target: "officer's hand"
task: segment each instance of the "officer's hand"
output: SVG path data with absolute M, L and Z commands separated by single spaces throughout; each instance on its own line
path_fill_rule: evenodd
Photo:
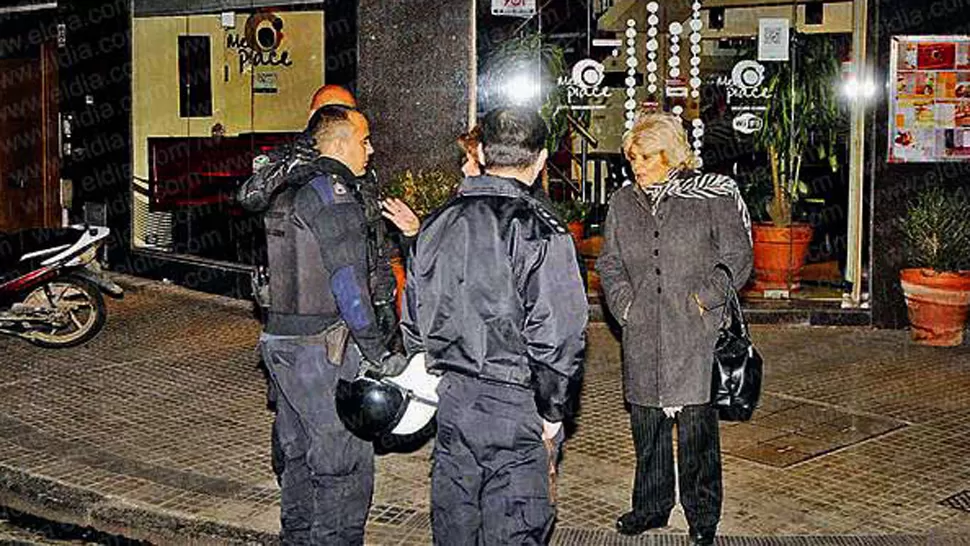
M 384 303 L 374 304 L 375 317 L 381 331 L 384 336 L 388 337 L 398 329 L 398 318 L 396 312 L 396 300 L 392 300 Z
M 408 360 L 403 354 L 397 353 L 389 353 L 382 358 L 379 372 L 382 377 L 393 377 L 401 374 L 406 368 L 408 364 Z
M 555 438 L 559 433 L 562 428 L 562 421 L 554 423 L 552 423 L 543 419 L 543 429 L 542 436 L 543 440 L 551 440 Z

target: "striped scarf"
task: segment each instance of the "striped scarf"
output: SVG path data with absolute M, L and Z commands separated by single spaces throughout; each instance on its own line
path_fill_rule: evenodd
M 724 175 L 713 173 L 702 174 L 698 171 L 678 170 L 671 170 L 664 182 L 643 188 L 644 192 L 651 197 L 652 204 L 651 213 L 656 215 L 662 200 L 673 197 L 691 199 L 704 199 L 728 196 L 734 199 L 746 231 L 751 242 L 751 220 L 747 207 L 742 198 L 738 186 L 734 180 Z

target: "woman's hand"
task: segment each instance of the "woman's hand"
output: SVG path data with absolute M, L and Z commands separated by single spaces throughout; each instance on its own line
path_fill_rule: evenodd
M 393 223 L 405 236 L 412 237 L 418 233 L 420 226 L 420 220 L 412 210 L 402 200 L 395 198 L 389 198 L 381 201 L 382 211 L 382 215 Z

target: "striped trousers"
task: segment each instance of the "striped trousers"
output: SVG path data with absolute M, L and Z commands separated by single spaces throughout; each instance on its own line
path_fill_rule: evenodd
M 678 437 L 678 479 L 681 503 L 690 528 L 699 530 L 716 529 L 720 516 L 723 497 L 717 411 L 710 405 L 684 406 L 676 418 Z M 667 418 L 660 408 L 631 405 L 631 422 L 637 460 L 633 497 L 633 509 L 638 516 L 667 515 L 673 508 L 675 499 L 672 428 L 674 420 Z

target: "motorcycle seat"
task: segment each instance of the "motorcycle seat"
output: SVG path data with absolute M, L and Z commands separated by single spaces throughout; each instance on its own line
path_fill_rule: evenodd
M 38 267 L 40 262 L 75 243 L 80 237 L 82 233 L 79 229 L 63 228 L 32 228 L 13 232 L 0 233 L 0 284 L 22 275 Z

